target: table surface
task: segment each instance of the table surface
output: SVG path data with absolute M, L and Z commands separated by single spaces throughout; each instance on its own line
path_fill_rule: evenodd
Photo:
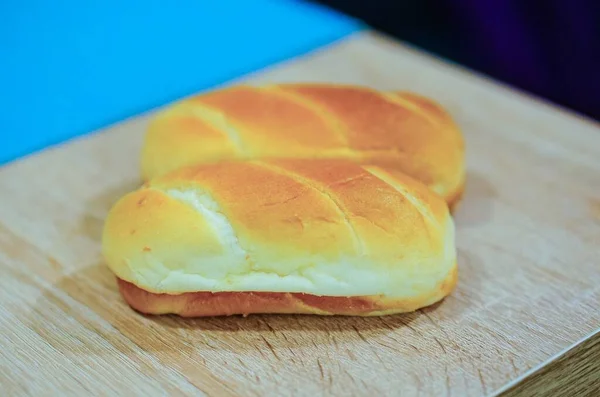
M 147 317 L 134 313 L 120 298 L 114 279 L 100 257 L 100 234 L 106 212 L 118 197 L 139 185 L 139 149 L 150 112 L 0 168 L 0 333 L 3 338 L 0 354 L 0 384 L 5 395 L 85 395 L 92 394 L 185 395 L 329 395 L 448 395 L 472 396 L 489 395 L 509 386 L 540 366 L 550 368 L 550 361 L 600 329 L 600 276 L 598 254 L 600 243 L 600 127 L 592 122 L 533 99 L 373 33 L 360 32 L 332 46 L 240 79 L 258 82 L 321 81 L 363 84 L 381 89 L 408 89 L 433 97 L 447 107 L 465 132 L 468 164 L 467 189 L 456 215 L 460 275 L 457 290 L 442 303 L 412 314 L 374 318 L 269 315 L 185 320 L 170 316 Z

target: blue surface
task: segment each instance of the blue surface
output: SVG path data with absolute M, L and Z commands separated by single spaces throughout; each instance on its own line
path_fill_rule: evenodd
M 210 87 L 281 60 L 304 53 L 338 39 L 361 28 L 356 21 L 311 4 L 290 0 L 149 0 L 141 1 L 29 0 L 13 1 L 0 1 L 0 132 L 2 139 L 0 147 L 0 164 L 107 125 L 199 90 Z

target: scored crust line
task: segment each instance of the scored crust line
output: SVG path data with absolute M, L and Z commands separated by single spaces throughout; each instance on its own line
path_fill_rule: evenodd
M 225 246 L 232 249 L 237 255 L 245 258 L 248 254 L 247 250 L 243 248 L 233 226 L 229 220 L 223 213 L 222 209 L 219 204 L 209 193 L 202 189 L 196 187 L 184 190 L 175 188 L 165 189 L 154 187 L 149 187 L 158 191 L 179 202 L 192 208 L 206 219 L 211 228 L 217 236 L 218 240 Z
M 375 166 L 362 166 L 363 169 L 389 186 L 405 197 L 419 212 L 424 219 L 426 219 L 438 229 L 442 229 L 442 226 L 438 220 L 434 217 L 429 208 L 428 208 L 418 199 L 407 190 L 403 188 L 398 184 L 394 182 L 394 178 L 384 170 Z
M 223 133 L 234 146 L 237 152 L 243 156 L 248 152 L 245 144 L 241 137 L 241 135 L 229 121 L 225 113 L 215 108 L 202 104 L 193 103 L 195 104 L 188 104 L 191 112 L 193 116 L 205 122 Z
M 345 222 L 351 232 L 352 238 L 355 246 L 359 251 L 361 255 L 365 254 L 367 251 L 364 242 L 360 239 L 358 234 L 344 210 L 344 206 L 337 201 L 324 187 L 321 183 L 312 179 L 304 177 L 285 168 L 274 165 L 270 163 L 266 163 L 261 161 L 253 161 L 253 163 L 257 165 L 293 179 L 314 190 L 315 190 L 332 202 Z
M 412 111 L 425 119 L 436 127 L 442 124 L 440 120 L 432 116 L 426 112 L 419 106 L 411 101 L 404 98 L 398 93 L 392 92 L 385 92 L 381 94 L 387 101 L 396 105 Z
M 346 130 L 336 118 L 331 116 L 326 110 L 325 108 L 313 102 L 307 97 L 298 92 L 286 90 L 279 85 L 274 84 L 272 85 L 256 86 L 255 89 L 263 90 L 284 97 L 309 109 L 322 118 L 331 129 L 334 134 L 341 140 L 346 148 L 349 148 L 349 144 Z

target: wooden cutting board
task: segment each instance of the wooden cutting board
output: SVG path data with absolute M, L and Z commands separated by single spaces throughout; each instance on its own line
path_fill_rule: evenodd
M 460 273 L 458 289 L 440 304 L 412 314 L 375 318 L 311 317 L 278 315 L 185 320 L 172 317 L 143 317 L 129 309 L 118 294 L 114 280 L 100 257 L 100 234 L 106 212 L 116 199 L 139 184 L 138 167 L 141 140 L 149 113 L 73 142 L 33 155 L 0 169 L 0 387 L 2 395 L 213 395 L 226 396 L 283 395 L 306 396 L 337 395 L 475 396 L 492 395 L 516 382 L 518 387 L 534 387 L 538 367 L 554 375 L 537 382 L 536 391 L 561 386 L 589 388 L 597 377 L 593 365 L 600 362 L 600 345 L 592 334 L 600 329 L 600 126 L 371 33 L 360 33 L 331 47 L 245 78 L 258 82 L 319 81 L 358 83 L 382 89 L 410 89 L 437 99 L 450 110 L 465 132 L 468 157 L 467 191 L 456 215 Z M 568 378 L 552 383 L 562 367 Z M 553 363 L 552 358 L 570 349 L 569 355 Z M 575 345 L 587 337 L 586 349 Z

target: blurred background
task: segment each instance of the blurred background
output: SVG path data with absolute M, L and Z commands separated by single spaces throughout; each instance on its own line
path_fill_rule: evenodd
M 600 121 L 600 0 L 357 0 L 313 0 L 317 3 L 361 19 L 370 26 L 435 54 L 483 73 L 538 96 L 596 119 Z
M 470 68 L 589 117 L 600 120 L 600 0 L 204 0 L 179 0 L 175 2 L 160 0 L 107 0 L 99 2 L 68 0 L 53 2 L 45 0 L 0 1 L 0 110 L 0 164 L 104 127 L 201 90 L 213 87 L 257 70 L 322 47 L 366 28 L 375 29 L 450 61 Z

